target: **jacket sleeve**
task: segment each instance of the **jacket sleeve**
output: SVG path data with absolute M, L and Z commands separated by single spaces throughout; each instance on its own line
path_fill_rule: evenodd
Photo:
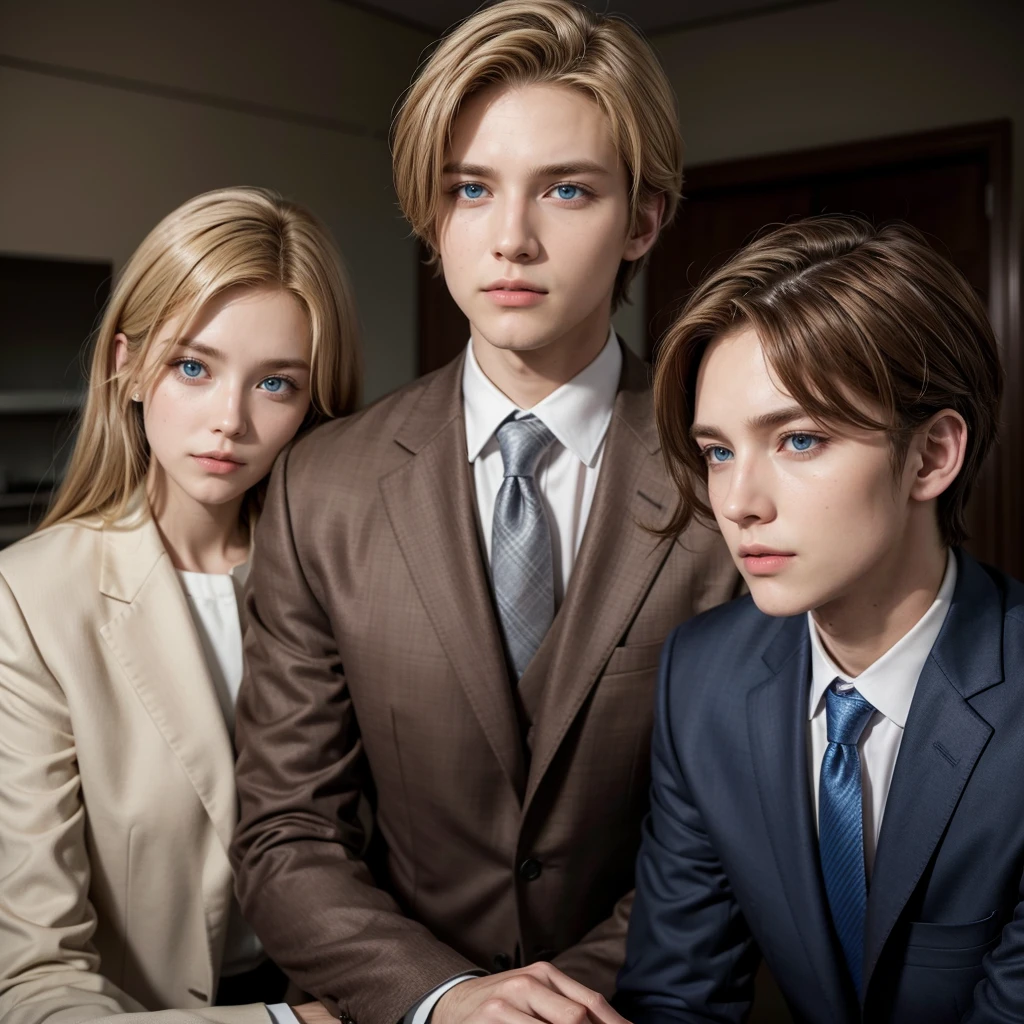
M 248 583 L 248 627 L 245 649 L 246 670 L 236 711 L 237 777 L 241 817 L 231 851 L 239 901 L 270 955 L 306 992 L 364 1024 L 394 1024 L 427 993 L 456 974 L 477 972 L 478 968 L 407 916 L 388 893 L 377 886 L 363 855 L 368 832 L 359 815 L 360 800 L 370 787 L 358 724 L 331 624 L 308 583 L 294 540 L 288 484 L 288 452 L 278 459 L 257 530 L 254 560 Z
M 0 862 L 0 1019 L 6 1024 L 65 1024 L 136 1013 L 145 1009 L 100 972 L 100 957 L 92 941 L 98 920 L 89 898 L 91 871 L 85 835 L 85 814 L 78 775 L 74 732 L 65 694 L 48 669 L 9 585 L 0 575 Z M 237 1024 L 267 1024 L 268 1017 L 262 1003 L 233 1018 Z M 205 1011 L 168 1011 L 151 1015 L 171 1024 L 184 1024 Z
M 652 777 L 651 808 L 644 827 L 637 867 L 636 895 L 629 926 L 625 964 L 618 981 L 615 1008 L 636 1024 L 740 1024 L 750 1011 L 759 955 L 684 776 L 673 726 L 680 716 L 700 711 L 685 705 L 682 673 L 687 659 L 677 647 L 684 627 L 669 638 L 662 656 L 652 743 Z
M 615 990 L 616 976 L 621 968 L 625 957 L 626 935 L 635 891 L 631 890 L 617 901 L 611 915 L 593 928 L 577 943 L 559 953 L 552 961 L 553 965 L 575 980 L 610 999 Z

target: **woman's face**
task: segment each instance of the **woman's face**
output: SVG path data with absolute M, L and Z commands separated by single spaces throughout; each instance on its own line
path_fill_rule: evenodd
M 295 296 L 277 287 L 238 287 L 227 290 L 209 302 L 172 349 L 166 343 L 178 333 L 180 322 L 173 320 L 165 324 L 150 352 L 145 369 L 157 369 L 157 378 L 142 397 L 145 430 L 151 453 L 150 478 L 171 496 L 210 506 L 241 500 L 245 492 L 267 475 L 276 456 L 299 429 L 309 408 L 311 344 L 309 319 Z

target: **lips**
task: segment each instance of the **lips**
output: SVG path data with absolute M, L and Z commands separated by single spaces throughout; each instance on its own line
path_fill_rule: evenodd
M 211 452 L 192 456 L 195 462 L 205 473 L 222 476 L 230 475 L 242 468 L 246 464 L 225 452 Z
M 513 293 L 516 292 L 530 292 L 540 294 L 546 294 L 546 289 L 527 281 L 519 279 L 499 279 L 486 286 L 483 290 L 489 292 L 497 291 Z
M 792 552 L 769 548 L 762 545 L 746 545 L 740 547 L 739 554 L 741 558 L 754 557 L 791 557 L 794 553 Z
M 199 453 L 193 456 L 199 459 L 210 460 L 240 465 L 244 465 L 243 461 L 236 458 L 229 454 L 222 452 L 208 452 L 206 453 Z

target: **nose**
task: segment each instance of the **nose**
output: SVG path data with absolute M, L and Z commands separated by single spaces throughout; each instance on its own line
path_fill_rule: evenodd
M 742 460 L 737 456 L 725 480 L 720 509 L 725 518 L 742 527 L 773 521 L 776 515 L 776 508 L 770 485 L 770 472 L 755 459 Z M 715 491 L 714 480 L 709 480 L 709 487 Z
M 244 436 L 248 428 L 247 391 L 243 385 L 224 382 L 218 389 L 214 400 L 213 419 L 213 431 L 227 437 L 236 438 Z
M 540 244 L 531 217 L 530 204 L 525 196 L 506 195 L 494 205 L 497 216 L 493 254 L 495 258 L 518 264 L 529 263 L 536 259 L 540 251 Z

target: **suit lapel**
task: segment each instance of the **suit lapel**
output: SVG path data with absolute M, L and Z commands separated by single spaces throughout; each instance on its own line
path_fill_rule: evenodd
M 386 514 L 418 593 L 450 663 L 497 758 L 516 793 L 521 797 L 525 779 L 525 762 L 507 665 L 497 623 L 476 524 L 475 495 L 467 452 L 461 390 L 463 356 L 439 371 L 429 382 L 394 439 L 414 456 L 379 482 Z
M 226 852 L 237 818 L 233 768 L 233 749 L 186 598 L 152 520 L 139 514 L 134 521 L 104 528 L 100 592 L 125 606 L 99 630 L 162 736 L 175 755 L 209 815 Z
M 917 684 L 886 803 L 866 912 L 864 976 L 866 987 L 892 929 L 921 878 L 947 826 L 976 763 L 991 736 L 992 728 L 969 704 L 970 697 L 1002 681 L 1002 611 L 999 596 L 990 578 L 970 556 L 959 554 L 957 587 L 947 617 Z
M 772 675 L 748 694 L 747 723 L 758 793 L 778 873 L 802 943 L 810 973 L 820 985 L 827 1003 L 833 1006 L 832 1021 L 845 1020 L 853 989 L 841 965 L 842 956 L 833 938 L 821 874 L 808 768 L 808 699 L 810 679 L 810 643 L 805 616 L 785 619 L 763 656 Z
M 581 547 L 564 600 L 552 627 L 519 683 L 519 696 L 536 724 L 525 800 L 529 803 L 575 717 L 644 598 L 674 542 L 657 537 L 649 531 L 667 524 L 676 500 L 664 472 L 653 417 L 652 397 L 644 364 L 624 348 L 623 371 L 605 447 L 598 483 Z

